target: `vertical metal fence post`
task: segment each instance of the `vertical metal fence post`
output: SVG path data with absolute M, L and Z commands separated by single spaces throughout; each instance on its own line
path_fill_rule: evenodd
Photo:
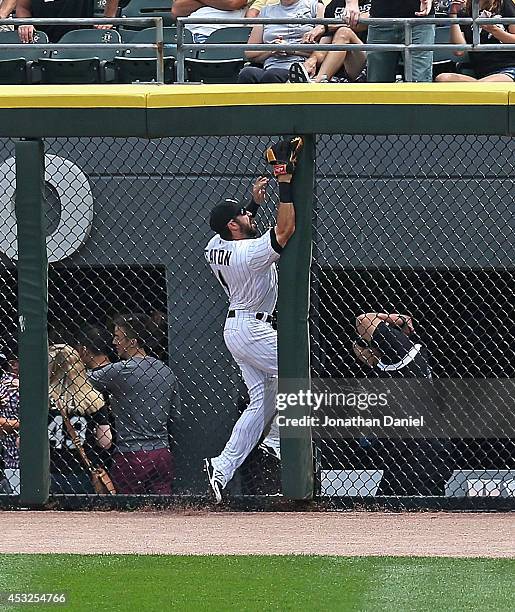
M 480 44 L 480 29 L 479 25 L 475 21 L 479 16 L 479 0 L 472 0 L 472 17 L 474 21 L 472 25 L 473 39 L 473 45 L 476 46 Z
M 413 78 L 413 69 L 411 49 L 407 46 L 412 44 L 412 26 L 409 22 L 404 24 L 405 34 L 405 41 L 404 56 L 405 72 L 404 77 L 406 82 L 412 82 Z
M 18 305 L 19 327 L 20 395 L 20 436 L 21 504 L 31 506 L 44 504 L 48 500 L 49 488 L 48 400 L 48 339 L 47 335 L 48 287 L 47 275 L 48 271 L 43 203 L 44 183 L 44 149 L 42 140 L 17 141 L 15 148 L 16 156 L 16 208 L 18 251 Z
M 157 56 L 157 60 L 156 81 L 161 84 L 165 83 L 164 82 L 164 40 L 163 21 L 162 17 L 158 17 L 160 18 L 156 18 L 156 34 Z
M 177 57 L 176 64 L 177 68 L 176 79 L 178 83 L 185 83 L 185 68 L 183 43 L 184 41 L 184 26 L 181 20 L 179 18 L 177 21 Z
M 312 212 L 314 183 L 315 135 L 304 136 L 304 147 L 301 154 L 295 179 L 293 193 L 296 215 L 296 230 L 281 257 L 279 276 L 278 329 L 279 393 L 297 393 L 309 387 L 310 373 L 310 349 L 308 319 L 309 315 L 310 269 L 312 249 Z M 281 426 L 282 486 L 283 494 L 290 499 L 312 499 L 314 486 L 312 437 L 309 425 L 305 427 L 289 426 Z M 310 406 L 291 405 L 279 413 L 286 418 L 299 418 L 311 416 Z

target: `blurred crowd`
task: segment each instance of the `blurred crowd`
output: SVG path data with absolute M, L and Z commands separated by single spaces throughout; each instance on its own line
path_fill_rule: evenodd
M 404 79 L 403 54 L 399 51 L 362 51 L 362 44 L 405 44 L 404 24 L 364 24 L 363 18 L 419 18 L 440 16 L 453 19 L 472 16 L 472 0 L 203 0 L 175 0 L 169 4 L 172 18 L 187 17 L 225 20 L 217 24 L 186 24 L 195 43 L 206 43 L 217 30 L 241 26 L 230 21 L 247 18 L 294 19 L 340 18 L 342 25 L 287 24 L 255 24 L 250 31 L 249 44 L 277 44 L 279 49 L 271 51 L 247 51 L 245 55 L 248 62 L 238 76 L 238 83 L 310 82 L 394 82 Z M 465 82 L 479 80 L 513 82 L 515 78 L 515 51 L 497 51 L 445 52 L 437 58 L 431 50 L 413 50 L 411 56 L 412 80 L 416 82 Z M 94 0 L 3 0 L 0 4 L 0 17 L 5 18 L 12 14 L 19 18 L 94 17 L 97 4 Z M 412 44 L 430 45 L 436 42 L 448 44 L 471 44 L 473 40 L 472 26 L 452 24 L 443 27 L 423 23 L 412 26 Z M 515 25 L 489 24 L 480 27 L 480 44 L 515 44 Z M 480 17 L 515 18 L 515 3 L 511 0 L 479 0 Z M 340 51 L 310 51 L 288 50 L 289 45 L 307 44 L 351 44 L 353 49 Z M 56 42 L 75 26 L 54 25 L 37 26 L 48 36 L 50 42 Z M 126 0 L 105 0 L 103 17 L 118 17 L 122 8 L 130 3 Z M 30 25 L 18 26 L 19 40 L 30 44 L 34 39 L 36 29 Z M 110 24 L 94 26 L 103 29 L 112 28 Z M 239 42 L 228 37 L 227 42 Z

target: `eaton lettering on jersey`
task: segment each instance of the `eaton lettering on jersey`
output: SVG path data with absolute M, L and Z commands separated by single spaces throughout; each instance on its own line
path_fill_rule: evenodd
M 275 262 L 279 260 L 280 255 L 272 245 L 271 231 L 267 231 L 263 236 L 257 238 L 227 241 L 216 235 L 211 238 L 204 251 L 204 257 L 229 298 L 229 309 L 272 313 L 276 305 L 278 283 Z
M 232 254 L 232 252 L 221 249 L 211 249 L 205 252 L 206 259 L 208 263 L 227 266 L 230 265 L 230 261 Z

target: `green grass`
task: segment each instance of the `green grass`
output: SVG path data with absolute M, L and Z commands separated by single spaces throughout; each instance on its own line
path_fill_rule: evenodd
M 515 573 L 515 560 L 378 557 L 349 558 L 345 557 L 283 556 L 276 557 L 242 556 L 216 556 L 58 555 L 19 555 L 0 555 L 0 591 L 68 592 L 69 605 L 63 606 L 4 607 L 9 610 L 38 609 L 153 611 L 178 610 L 206 612 L 211 611 L 262 611 L 275 610 L 324 611 L 341 610 L 414 612 L 421 611 L 505 611 L 514 609 L 513 580 Z

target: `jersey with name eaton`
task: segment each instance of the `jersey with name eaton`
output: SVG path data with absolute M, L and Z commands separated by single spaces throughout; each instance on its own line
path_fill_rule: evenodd
M 230 304 L 229 309 L 272 313 L 276 305 L 278 290 L 278 277 L 275 263 L 281 255 L 272 247 L 271 229 L 259 238 L 227 241 L 216 235 L 209 242 L 205 250 L 205 258 L 228 296 Z

